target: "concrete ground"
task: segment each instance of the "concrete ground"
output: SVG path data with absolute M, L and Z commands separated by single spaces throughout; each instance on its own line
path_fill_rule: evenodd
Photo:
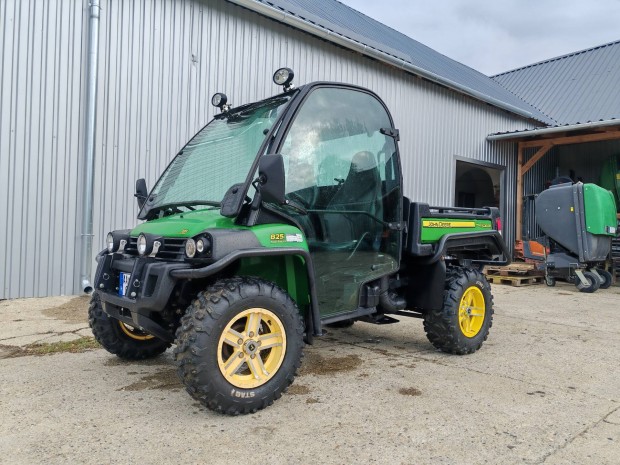
M 181 463 L 346 464 L 351 463 L 428 464 L 620 464 L 620 288 L 616 287 L 590 294 L 579 293 L 574 286 L 560 283 L 556 288 L 492 286 L 497 309 L 489 340 L 477 354 L 460 357 L 439 353 L 428 343 L 419 320 L 403 318 L 400 324 L 381 326 L 357 323 L 350 329 L 334 330 L 307 350 L 301 373 L 287 394 L 266 410 L 240 418 L 213 414 L 191 399 L 179 384 L 170 351 L 149 362 L 125 363 L 101 349 L 37 356 L 19 349 L 33 343 L 45 344 L 87 336 L 86 299 L 68 297 L 0 301 L 0 464 L 58 463 Z

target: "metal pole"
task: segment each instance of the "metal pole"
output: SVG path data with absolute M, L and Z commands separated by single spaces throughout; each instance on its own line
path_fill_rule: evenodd
M 87 87 L 87 96 L 85 116 L 85 143 L 83 189 L 82 227 L 81 240 L 81 261 L 80 276 L 81 286 L 84 292 L 89 293 L 93 290 L 91 282 L 92 263 L 93 217 L 94 180 L 95 160 L 95 127 L 96 113 L 98 49 L 98 40 L 100 11 L 99 0 L 90 0 L 89 7 L 89 41 Z

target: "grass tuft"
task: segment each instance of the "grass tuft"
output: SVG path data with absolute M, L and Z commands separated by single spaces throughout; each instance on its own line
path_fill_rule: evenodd
M 42 343 L 30 344 L 24 347 L 19 355 L 24 356 L 34 355 L 36 356 L 67 352 L 74 353 L 79 353 L 95 349 L 101 348 L 98 342 L 92 337 L 83 337 L 70 341 L 62 341 L 51 343 Z

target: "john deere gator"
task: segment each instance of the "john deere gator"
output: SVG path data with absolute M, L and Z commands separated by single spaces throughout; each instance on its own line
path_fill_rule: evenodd
M 270 405 L 288 388 L 300 367 L 303 345 L 324 334 L 328 325 L 348 326 L 357 321 L 380 324 L 397 322 L 396 316 L 421 318 L 429 341 L 440 350 L 457 355 L 476 352 L 487 338 L 494 314 L 490 286 L 480 270 L 484 264 L 506 264 L 508 255 L 500 230 L 498 208 L 471 209 L 429 206 L 404 197 L 398 133 L 385 102 L 368 89 L 334 82 L 316 82 L 294 88 L 292 70 L 283 67 L 274 74 L 274 82 L 283 87 L 278 96 L 232 108 L 224 94 L 215 94 L 211 102 L 222 110 L 179 151 L 149 193 L 143 178 L 135 183 L 141 223 L 133 229 L 111 231 L 107 237 L 107 247 L 99 253 L 94 291 L 89 310 L 89 323 L 96 338 L 106 350 L 124 359 L 143 359 L 158 356 L 173 344 L 178 374 L 190 395 L 212 410 L 228 414 L 251 413 Z

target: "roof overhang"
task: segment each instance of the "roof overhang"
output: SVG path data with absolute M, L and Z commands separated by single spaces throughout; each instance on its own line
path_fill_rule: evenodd
M 489 104 L 496 107 L 526 118 L 544 123 L 548 123 L 532 113 L 502 101 L 419 67 L 407 61 L 384 52 L 365 44 L 349 38 L 343 35 L 325 28 L 319 25 L 288 13 L 282 10 L 254 0 L 226 0 L 232 3 L 238 5 L 295 28 L 306 32 L 333 43 L 383 62 L 441 85 Z
M 533 142 L 549 139 L 569 139 L 565 144 L 585 142 L 593 142 L 599 140 L 606 140 L 615 139 L 620 137 L 620 119 L 606 120 L 557 126 L 494 134 L 487 136 L 487 140 L 492 141 L 505 141 L 524 142 L 529 140 Z M 584 140 L 578 141 L 581 136 Z M 575 140 L 575 142 L 570 142 L 570 140 Z

